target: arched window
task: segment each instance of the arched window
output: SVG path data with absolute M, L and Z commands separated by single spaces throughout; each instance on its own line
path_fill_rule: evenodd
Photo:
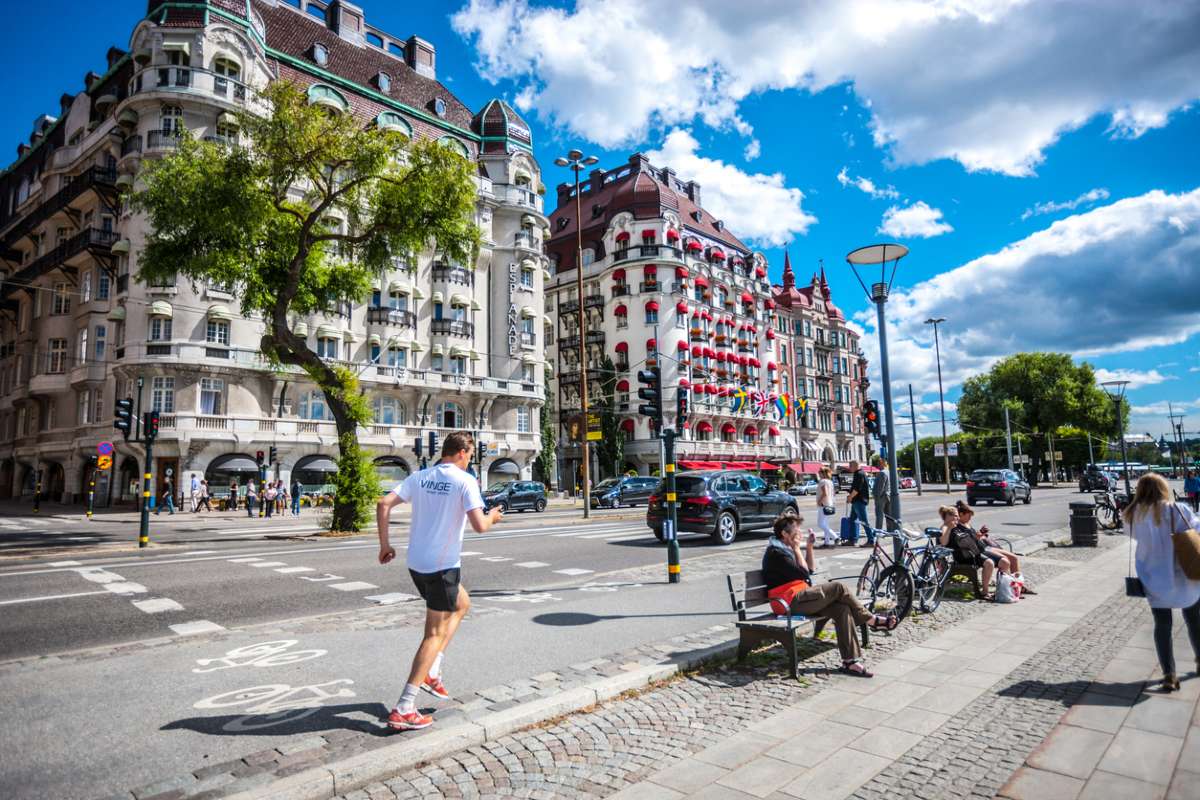
M 375 124 L 377 128 L 385 130 L 392 130 L 401 133 L 410 138 L 413 136 L 411 125 L 399 113 L 390 111 L 383 111 L 375 119 Z
M 374 419 L 377 424 L 386 425 L 406 425 L 406 407 L 395 397 L 376 397 L 374 404 Z
M 466 145 L 459 139 L 449 135 L 439 138 L 439 143 L 447 147 L 457 154 L 465 158 L 470 158 L 470 151 Z
M 445 428 L 460 429 L 465 426 L 465 414 L 461 406 L 453 402 L 442 402 L 438 407 L 435 423 Z
M 340 113 L 346 112 L 349 107 L 348 103 L 342 95 L 334 88 L 324 84 L 314 84 L 307 90 L 307 97 L 310 105 L 319 105 Z
M 318 420 L 332 420 L 332 415 L 327 406 L 323 392 L 319 390 L 313 390 L 300 394 L 299 415 L 301 419 Z
M 235 80 L 240 79 L 241 69 L 239 64 L 231 58 L 220 56 L 213 61 L 213 71 L 216 75 Z

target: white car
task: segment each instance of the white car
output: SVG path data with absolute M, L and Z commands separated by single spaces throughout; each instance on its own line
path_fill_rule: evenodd
M 817 489 L 817 482 L 812 480 L 808 480 L 794 484 L 787 489 L 788 494 L 794 496 L 799 496 L 815 494 Z

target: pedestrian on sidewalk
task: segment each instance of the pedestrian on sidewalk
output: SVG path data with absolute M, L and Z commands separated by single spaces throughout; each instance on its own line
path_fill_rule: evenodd
M 473 457 L 475 446 L 471 433 L 459 431 L 445 436 L 439 463 L 409 476 L 377 503 L 377 522 L 380 547 L 378 558 L 380 564 L 389 564 L 395 557 L 395 551 L 389 544 L 390 509 L 403 502 L 412 503 L 407 563 L 411 577 L 427 608 L 423 639 L 415 655 L 404 690 L 387 722 L 394 730 L 418 730 L 432 725 L 433 717 L 422 713 L 416 707 L 416 695 L 422 689 L 444 700 L 450 697 L 441 679 L 444 653 L 470 606 L 470 597 L 460 582 L 462 540 L 466 522 L 478 533 L 486 533 L 502 516 L 501 508 L 495 507 L 486 514 L 477 481 L 465 471 Z
M 866 542 L 860 547 L 874 547 L 875 534 L 867 518 L 867 506 L 870 495 L 870 489 L 865 475 L 857 461 L 850 461 L 849 468 L 853 476 L 847 500 L 850 507 L 850 517 L 865 528 L 866 534 Z
M 206 479 L 202 479 L 200 482 L 200 490 L 199 507 L 210 513 L 213 511 L 210 505 L 210 498 L 209 487 Z
M 239 488 L 236 479 L 232 479 L 230 485 L 229 497 L 226 511 L 236 511 L 238 507 L 239 495 L 238 496 Z
M 272 517 L 273 512 L 275 505 L 277 490 L 276 484 L 272 482 L 266 482 L 263 496 L 263 502 L 266 519 Z
M 1154 619 L 1154 642 L 1163 677 L 1162 689 L 1167 692 L 1179 690 L 1180 686 L 1176 671 L 1172 638 L 1173 616 L 1172 609 L 1182 609 L 1182 614 L 1196 661 L 1196 669 L 1200 674 L 1200 580 L 1188 579 L 1176 560 L 1172 535 L 1200 527 L 1200 520 L 1187 506 L 1171 502 L 1171 491 L 1166 479 L 1155 473 L 1147 473 L 1138 479 L 1132 500 L 1123 512 L 1125 522 L 1136 545 L 1135 565 L 1137 577 L 1141 580 Z
M 891 513 L 888 466 L 886 461 L 881 457 L 877 457 L 874 462 L 878 470 L 875 475 L 874 482 L 871 487 L 872 495 L 875 506 L 875 528 L 883 530 L 894 530 L 895 527 L 890 518 Z
M 1200 512 L 1200 473 L 1191 469 L 1185 471 L 1184 491 L 1194 512 Z
M 814 549 L 815 534 L 809 532 L 805 540 L 802 527 L 803 518 L 798 516 L 777 518 L 762 561 L 763 579 L 769 590 L 768 597 L 786 604 L 792 614 L 829 616 L 834 623 L 837 642 L 843 662 L 841 672 L 858 677 L 873 677 L 863 662 L 856 626 L 866 624 L 874 630 L 893 630 L 899 623 L 894 615 L 876 615 L 866 610 L 841 582 L 832 581 L 813 586 L 811 576 L 816 567 Z
M 160 515 L 162 510 L 165 505 L 171 515 L 174 515 L 175 511 L 173 496 L 173 484 L 170 477 L 166 477 L 163 482 L 158 504 L 156 508 L 156 515 Z
M 823 539 L 822 548 L 835 547 L 839 539 L 830 526 L 829 519 L 836 515 L 835 492 L 832 480 L 832 469 L 827 466 L 821 466 L 818 474 L 819 478 L 817 488 L 817 522 L 823 533 Z
M 300 512 L 300 501 L 302 492 L 302 488 L 297 478 L 293 476 L 291 485 L 290 496 L 293 516 L 299 516 Z
M 196 514 L 199 510 L 200 504 L 200 484 L 199 479 L 196 473 L 192 473 L 190 483 L 190 498 L 191 512 Z
M 253 517 L 255 503 L 257 499 L 257 491 L 255 482 L 252 478 L 247 480 L 246 487 L 247 487 L 246 500 L 246 509 L 248 517 Z

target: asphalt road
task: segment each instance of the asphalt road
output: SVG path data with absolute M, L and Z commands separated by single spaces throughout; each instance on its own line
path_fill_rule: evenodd
M 82 543 L 71 554 L 0 561 L 0 691 L 6 699 L 6 713 L 0 721 L 0 797 L 98 797 L 283 743 L 315 728 L 285 720 L 249 730 L 221 695 L 263 685 L 281 686 L 313 696 L 313 705 L 339 703 L 348 718 L 372 724 L 398 693 L 419 633 L 420 609 L 402 564 L 378 566 L 374 537 L 322 540 L 304 536 L 309 520 L 281 519 L 265 532 L 258 521 L 191 519 L 187 515 L 162 527 L 175 543 L 147 550 L 106 554 Z M 637 509 L 580 521 L 578 511 L 512 514 L 488 535 L 468 534 L 464 547 L 464 582 L 472 593 L 475 607 L 447 656 L 446 677 L 452 691 L 480 689 L 728 621 L 728 600 L 721 576 L 688 567 L 725 553 L 744 552 L 752 563 L 765 534 L 748 534 L 726 549 L 701 536 L 682 539 L 683 583 L 667 585 L 664 549 L 651 537 Z M 1079 496 L 1070 490 L 1040 490 L 1031 506 L 983 508 L 981 520 L 1012 539 L 1066 524 L 1066 502 Z M 290 651 L 321 652 L 296 662 L 265 668 L 216 661 L 235 648 L 288 640 Z M 932 522 L 946 495 L 905 495 L 905 517 L 916 528 Z M 824 560 L 833 577 L 856 574 L 867 551 L 846 549 Z M 401 519 L 392 532 L 397 548 L 407 540 L 407 523 Z M 116 647 L 104 656 L 79 658 L 75 650 Z M 622 575 L 641 566 L 658 578 L 630 580 Z M 801 512 L 813 519 L 813 500 L 804 499 Z M 379 623 L 381 612 L 408 612 Z M 296 539 L 263 539 L 293 533 Z

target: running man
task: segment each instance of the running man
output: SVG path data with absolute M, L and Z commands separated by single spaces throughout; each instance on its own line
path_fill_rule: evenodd
M 410 575 L 427 608 L 423 639 L 415 655 L 405 688 L 388 720 L 389 726 L 396 730 L 418 730 L 433 724 L 433 716 L 420 713 L 416 706 L 418 691 L 423 689 L 442 699 L 450 699 L 441 678 L 444 652 L 470 606 L 469 593 L 460 585 L 461 547 L 467 519 L 477 533 L 486 533 L 503 515 L 498 507 L 484 514 L 484 505 L 476 480 L 466 471 L 475 452 L 473 437 L 465 431 L 446 435 L 438 464 L 409 476 L 377 503 L 379 564 L 387 564 L 395 558 L 395 551 L 389 544 L 390 510 L 403 501 L 413 504 L 407 559 Z

